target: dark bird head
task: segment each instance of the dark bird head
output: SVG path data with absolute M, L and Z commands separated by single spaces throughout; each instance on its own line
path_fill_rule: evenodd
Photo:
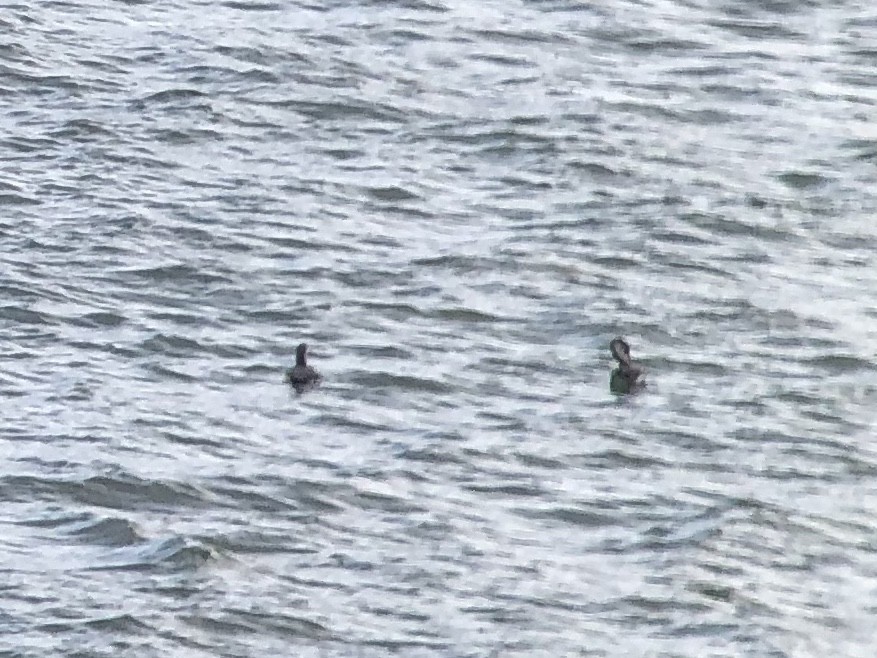
M 308 347 L 306 343 L 302 343 L 297 346 L 296 352 L 296 366 L 306 366 L 306 356 Z
M 630 349 L 629 345 L 621 337 L 617 337 L 610 342 L 609 347 L 612 356 L 621 364 L 626 365 L 630 365 L 631 362 Z

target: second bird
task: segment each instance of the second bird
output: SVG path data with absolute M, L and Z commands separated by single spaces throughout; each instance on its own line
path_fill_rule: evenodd
M 307 351 L 308 347 L 306 343 L 300 343 L 296 350 L 296 362 L 295 366 L 287 371 L 286 376 L 286 381 L 294 387 L 298 393 L 314 385 L 321 380 L 321 375 L 312 367 L 307 364 Z
M 645 386 L 644 368 L 631 359 L 629 344 L 624 339 L 617 337 L 610 342 L 609 346 L 611 354 L 618 362 L 618 367 L 612 371 L 610 379 L 610 390 L 615 393 L 627 393 Z

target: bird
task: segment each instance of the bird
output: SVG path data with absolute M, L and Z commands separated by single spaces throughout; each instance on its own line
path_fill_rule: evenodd
M 631 360 L 630 347 L 622 337 L 615 337 L 609 344 L 609 348 L 612 355 L 618 362 L 618 366 L 612 372 L 610 378 L 610 391 L 617 393 L 627 393 L 645 386 L 645 375 L 643 367 Z
M 312 367 L 307 364 L 307 351 L 308 347 L 306 343 L 300 343 L 296 350 L 296 364 L 286 372 L 286 382 L 290 384 L 295 388 L 298 393 L 318 383 L 322 379 L 320 374 Z

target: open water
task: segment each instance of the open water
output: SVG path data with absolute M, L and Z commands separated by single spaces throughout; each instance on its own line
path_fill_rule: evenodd
M 874 657 L 877 633 L 877 4 L 863 1 L 769 0 L 550 0 L 268 1 L 3 2 L 0 8 L 0 653 L 4 657 L 450 656 Z M 639 396 L 610 396 L 608 341 L 623 334 L 649 371 L 649 388 Z M 282 381 L 301 340 L 326 382 L 299 396 Z

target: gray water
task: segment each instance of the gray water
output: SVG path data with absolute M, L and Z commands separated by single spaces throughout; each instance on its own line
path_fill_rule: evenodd
M 869 2 L 663 0 L 602 3 L 555 1 L 164 2 L 6 2 L 0 12 L 0 389 L 1 393 L 0 656 L 82 656 L 857 656 L 871 658 L 877 645 L 877 454 L 872 444 L 877 416 L 877 8 Z M 625 398 L 610 395 L 608 341 L 623 334 L 650 373 L 647 391 Z M 301 340 L 326 382 L 298 396 L 282 380 Z

